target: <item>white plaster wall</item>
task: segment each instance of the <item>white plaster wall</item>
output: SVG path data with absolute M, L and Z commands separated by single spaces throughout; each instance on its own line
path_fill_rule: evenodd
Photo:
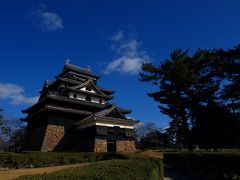
M 74 94 L 78 95 L 76 97 L 76 99 L 81 100 L 86 100 L 86 95 L 79 93 L 79 94 L 71 92 L 70 92 L 69 96 L 70 98 L 74 98 Z M 98 103 L 100 103 L 100 98 L 98 97 L 91 96 L 91 102 Z M 102 97 L 102 103 L 100 104 L 106 104 L 105 98 L 104 100 Z
M 80 100 L 86 100 L 86 95 L 82 94 L 77 94 L 77 99 Z
M 86 87 L 84 87 L 79 90 L 81 90 L 86 91 Z
M 92 95 L 91 100 L 91 102 L 98 103 L 99 103 L 99 98 L 97 97 L 93 97 Z
M 70 92 L 69 96 L 70 98 L 74 98 L 74 94 L 76 94 L 76 99 L 81 100 L 86 100 L 86 95 L 82 94 L 78 94 L 76 93 Z
M 82 87 L 84 88 L 81 88 L 81 90 L 90 92 L 95 93 L 97 93 L 92 89 L 91 91 L 87 90 L 86 91 L 86 87 Z
M 91 122 L 93 121 L 85 123 L 78 127 L 78 129 L 80 129 L 92 126 L 94 125 L 101 126 L 113 127 L 118 126 L 121 128 L 130 129 L 134 129 L 134 126 L 128 125 L 114 124 L 103 123 L 95 122 Z
M 70 98 L 74 98 L 74 95 L 71 91 L 69 95 Z
M 102 104 L 105 104 L 106 103 L 105 99 L 102 99 Z

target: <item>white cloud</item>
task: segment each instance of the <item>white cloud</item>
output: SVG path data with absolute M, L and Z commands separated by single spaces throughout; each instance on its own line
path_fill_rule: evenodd
M 107 66 L 105 70 L 104 71 L 105 74 L 108 74 L 114 71 L 131 74 L 137 74 L 141 69 L 141 67 L 142 63 L 151 61 L 150 60 L 150 58 L 145 51 L 140 50 L 141 44 L 138 40 L 134 39 L 129 39 L 125 40 L 124 36 L 123 31 L 119 31 L 110 38 L 110 39 L 112 43 L 111 45 L 112 49 L 116 54 L 116 58 L 107 64 Z
M 30 13 L 29 18 L 31 18 L 36 25 L 44 32 L 52 32 L 61 30 L 64 28 L 62 20 L 60 16 L 54 12 L 48 11 L 46 5 L 42 5 L 40 9 L 34 10 Z
M 132 57 L 123 56 L 109 63 L 108 64 L 105 73 L 107 74 L 111 72 L 116 71 L 126 73 L 133 74 L 137 74 L 141 68 L 141 66 L 144 61 L 144 59 L 135 57 L 136 58 Z
M 38 96 L 32 97 L 27 97 L 23 95 L 24 91 L 23 87 L 20 86 L 15 84 L 5 83 L 0 83 L 0 100 L 10 100 L 11 104 L 15 105 L 24 104 L 29 104 L 29 105 L 33 104 L 38 101 Z
M 63 24 L 61 19 L 56 13 L 50 12 L 42 12 L 40 15 L 40 24 L 39 24 L 42 30 L 48 32 L 57 31 L 63 29 Z
M 113 41 L 117 41 L 115 42 L 123 40 L 124 36 L 123 31 L 119 31 L 113 35 L 110 39 Z

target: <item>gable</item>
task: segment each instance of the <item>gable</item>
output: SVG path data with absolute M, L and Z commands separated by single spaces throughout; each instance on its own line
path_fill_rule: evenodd
M 96 93 L 96 92 L 92 87 L 86 86 L 81 88 L 80 88 L 77 90 L 88 91 L 89 92 Z
M 94 84 L 92 81 L 93 80 L 89 80 L 79 85 L 72 87 L 71 88 L 78 90 L 91 92 L 94 93 L 102 95 L 104 95 Z
M 104 116 L 108 117 L 119 118 L 125 118 L 124 115 L 120 114 L 122 113 L 118 113 L 120 112 L 116 110 L 118 109 L 113 109 L 113 110 L 109 112 L 109 113 Z
M 126 119 L 126 118 L 118 109 L 114 104 L 111 108 L 103 110 L 94 114 L 98 115 L 96 116 L 104 117 L 108 117 L 119 118 Z

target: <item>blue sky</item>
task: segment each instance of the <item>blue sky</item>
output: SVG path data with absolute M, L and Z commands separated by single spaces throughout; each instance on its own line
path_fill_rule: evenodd
M 149 61 L 158 64 L 169 56 L 174 49 L 181 48 L 189 48 L 192 52 L 199 48 L 230 48 L 238 44 L 240 39 L 240 1 L 236 0 L 156 0 L 136 1 L 122 0 L 117 1 L 83 0 L 79 1 L 75 0 L 53 0 L 49 1 L 27 0 L 20 1 L 16 0 L 1 0 L 0 5 L 0 107 L 5 108 L 5 115 L 9 117 L 22 117 L 21 110 L 27 107 L 36 99 L 45 79 L 53 80 L 55 76 L 62 70 L 65 60 L 70 59 L 71 63 L 85 67 L 90 66 L 93 71 L 102 77 L 98 84 L 103 87 L 115 90 L 116 92 L 113 102 L 122 107 L 134 110 L 130 117 L 146 122 L 155 122 L 161 129 L 168 125 L 168 118 L 160 113 L 156 103 L 145 94 L 155 90 L 149 83 L 139 82 L 138 71 L 141 63 Z

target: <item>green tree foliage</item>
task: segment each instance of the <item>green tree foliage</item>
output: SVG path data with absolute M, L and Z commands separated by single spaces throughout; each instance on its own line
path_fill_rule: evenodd
M 162 113 L 167 115 L 173 120 L 168 131 L 170 135 L 175 137 L 176 142 L 179 144 L 187 145 L 189 141 L 188 107 L 187 103 L 188 99 L 188 94 L 191 88 L 190 86 L 196 81 L 194 73 L 190 67 L 192 65 L 190 59 L 188 55 L 188 51 L 177 50 L 172 53 L 170 60 L 166 60 L 161 63 L 159 67 L 155 67 L 152 63 L 144 64 L 143 63 L 142 70 L 147 73 L 141 73 L 141 81 L 152 81 L 154 85 L 159 86 L 160 90 L 152 93 L 147 94 L 156 101 L 160 103 L 159 107 Z
M 191 114 L 194 108 L 192 107 L 198 105 L 202 101 L 204 101 L 202 97 L 212 95 L 212 91 L 210 94 L 210 88 L 213 84 L 204 72 L 205 70 L 203 67 L 204 59 L 202 54 L 205 53 L 202 51 L 197 53 L 192 57 L 188 56 L 188 51 L 176 50 L 171 55 L 171 59 L 168 59 L 162 62 L 159 67 L 155 67 L 153 64 L 149 63 L 142 66 L 141 81 L 152 81 L 154 85 L 159 86 L 159 91 L 147 94 L 151 97 L 156 101 L 160 103 L 159 107 L 161 112 L 169 116 L 172 120 L 168 129 L 168 133 L 177 144 L 190 147 L 191 143 L 190 134 Z M 199 77 L 202 72 L 203 76 Z M 207 89 L 206 86 L 210 86 Z
M 235 112 L 239 105 L 239 75 L 240 69 L 239 65 L 240 47 L 234 48 L 236 49 L 225 51 L 220 49 L 218 50 L 199 50 L 191 56 L 189 55 L 188 51 L 177 50 L 172 53 L 169 59 L 162 61 L 158 67 L 150 63 L 143 64 L 140 80 L 146 82 L 152 82 L 152 84 L 158 86 L 159 89 L 155 92 L 148 93 L 149 96 L 159 103 L 160 111 L 170 117 L 171 121 L 167 130 L 168 134 L 175 143 L 181 146 L 191 148 L 194 143 L 200 143 L 202 134 L 208 131 L 209 142 L 204 145 L 204 147 L 210 146 L 214 142 L 222 141 L 216 144 L 217 147 L 224 140 L 220 138 L 224 137 L 235 138 L 228 134 L 236 134 L 236 128 L 230 128 L 233 127 L 237 127 L 239 123 L 234 118 L 228 111 L 226 113 L 226 105 L 231 106 L 232 112 Z M 223 100 L 234 100 L 230 105 L 229 102 L 223 103 Z M 223 127 L 229 128 L 224 130 Z M 227 79 L 228 84 L 225 83 Z M 194 131 L 195 136 L 192 135 Z M 220 133 L 222 135 L 215 135 Z M 224 88 L 221 87 L 225 84 Z

